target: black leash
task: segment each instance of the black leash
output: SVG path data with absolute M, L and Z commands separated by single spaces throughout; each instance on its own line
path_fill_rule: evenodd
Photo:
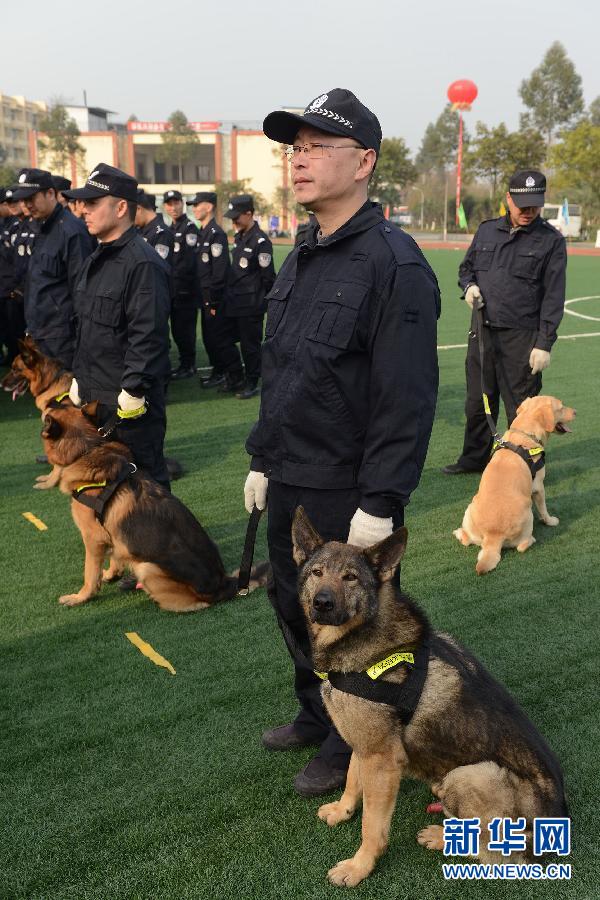
M 245 596 L 249 593 L 249 586 L 257 531 L 262 513 L 254 504 L 248 523 L 243 552 L 238 577 L 238 595 Z

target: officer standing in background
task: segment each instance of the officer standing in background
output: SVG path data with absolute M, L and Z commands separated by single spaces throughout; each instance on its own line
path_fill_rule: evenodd
M 285 750 L 317 743 L 320 751 L 296 777 L 293 786 L 303 796 L 315 796 L 343 785 L 351 751 L 331 724 L 321 700 L 320 681 L 305 658 L 310 652 L 307 630 L 297 591 L 297 568 L 292 556 L 291 527 L 296 508 L 301 504 L 325 541 L 338 540 L 365 548 L 385 538 L 403 522 L 403 510 L 419 481 L 433 424 L 438 384 L 436 332 L 441 303 L 436 278 L 413 239 L 385 220 L 380 206 L 368 201 L 368 184 L 380 150 L 382 135 L 378 118 L 347 89 L 335 89 L 316 98 L 301 115 L 280 111 L 269 114 L 262 125 L 267 137 L 287 145 L 295 199 L 317 217 L 303 243 L 289 253 L 268 296 L 269 304 L 262 359 L 262 392 L 259 418 L 246 443 L 252 466 L 244 488 L 246 510 L 266 508 L 268 487 L 268 541 L 275 591 L 269 590 L 295 664 L 295 687 L 300 709 L 293 723 L 265 731 L 262 741 L 269 750 Z
M 226 233 L 216 222 L 215 216 L 217 197 L 216 192 L 199 192 L 192 200 L 187 201 L 200 225 L 197 259 L 200 293 L 202 337 L 212 371 L 209 377 L 202 381 L 202 388 L 211 388 L 224 383 L 226 372 L 231 380 L 239 382 L 242 376 L 241 365 L 232 324 L 225 314 L 225 293 L 230 267 L 229 247 Z
M 10 188 L 5 191 L 5 199 L 9 214 L 2 236 L 3 250 L 5 255 L 4 278 L 2 290 L 8 299 L 6 307 L 8 326 L 8 355 L 13 359 L 18 353 L 18 342 L 25 334 L 24 299 L 25 279 L 34 236 L 31 217 L 26 216 L 21 202 L 14 199 L 14 189 Z
M 85 186 L 70 192 L 71 196 L 85 202 L 85 220 L 90 233 L 98 239 L 99 245 L 84 263 L 76 282 L 75 301 L 77 333 L 70 398 L 76 405 L 98 400 L 98 420 L 105 432 L 131 449 L 136 464 L 167 489 L 169 481 L 163 453 L 166 424 L 164 385 L 168 369 L 168 319 L 170 307 L 169 271 L 166 264 L 139 234 L 134 225 L 137 208 L 137 182 L 123 171 L 101 163 L 90 175 Z
M 57 201 L 64 207 L 68 207 L 68 199 L 64 192 L 68 191 L 71 187 L 72 181 L 62 176 L 52 175 L 52 182 L 56 192 Z
M 20 172 L 14 198 L 20 199 L 35 223 L 35 239 L 25 283 L 24 308 L 27 332 L 33 337 L 43 353 L 62 362 L 65 367 L 71 368 L 74 346 L 73 299 L 76 277 L 86 257 L 92 252 L 94 245 L 84 224 L 57 201 L 56 190 L 49 172 L 37 169 L 25 169 Z
M 539 395 L 542 385 L 542 371 L 550 365 L 550 355 L 564 311 L 567 257 L 565 238 L 540 215 L 544 202 L 547 178 L 538 170 L 517 171 L 511 179 L 506 197 L 507 215 L 481 223 L 459 269 L 459 284 L 472 313 L 466 362 L 467 395 L 465 408 L 466 422 L 463 450 L 457 462 L 441 469 L 447 475 L 482 472 L 489 460 L 493 439 L 486 417 L 482 399 L 481 370 L 477 333 L 477 309 L 483 309 L 484 383 L 494 421 L 498 420 L 500 396 L 503 400 L 509 426 L 515 417 L 517 408 L 525 398 Z
M 174 254 L 173 250 L 174 244 L 174 238 L 172 230 L 166 225 L 162 217 L 156 213 L 156 200 L 155 195 L 146 193 L 140 188 L 137 192 L 137 210 L 135 220 L 135 224 L 144 240 L 153 247 L 160 256 L 172 270 Z
M 174 239 L 173 273 L 174 283 L 174 291 L 171 315 L 171 329 L 174 340 L 179 352 L 179 367 L 172 372 L 171 378 L 176 379 L 194 377 L 196 369 L 196 329 L 198 305 L 198 291 L 196 253 L 198 242 L 198 229 L 185 213 L 182 193 L 177 190 L 167 190 L 163 196 L 164 208 L 173 221 L 170 226 Z
M 265 298 L 275 279 L 272 244 L 269 238 L 259 227 L 254 218 L 254 200 L 249 194 L 233 196 L 224 215 L 232 219 L 236 232 L 228 285 L 226 311 L 229 318 L 234 319 L 245 369 L 245 387 L 235 395 L 242 399 L 249 399 L 259 393 L 258 383 L 261 375 L 261 348 L 263 333 L 263 319 L 266 308 Z M 227 389 L 236 390 L 230 381 Z

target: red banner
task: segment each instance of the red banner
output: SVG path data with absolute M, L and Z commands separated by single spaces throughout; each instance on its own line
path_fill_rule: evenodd
M 162 121 L 144 121 L 127 121 L 127 128 L 129 132 L 148 133 L 161 133 L 169 130 L 169 123 Z M 195 132 L 217 132 L 221 125 L 221 122 L 189 122 L 188 124 Z

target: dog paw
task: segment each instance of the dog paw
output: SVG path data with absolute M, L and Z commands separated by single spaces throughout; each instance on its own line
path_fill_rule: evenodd
M 357 864 L 354 859 L 348 859 L 339 862 L 332 868 L 328 872 L 328 879 L 332 884 L 342 887 L 353 887 L 359 884 L 363 879 L 369 875 L 372 870 L 372 866 L 368 868 Z
M 62 605 L 67 606 L 74 606 L 83 604 L 87 602 L 92 598 L 88 597 L 82 597 L 78 594 L 68 594 L 60 597 L 58 602 Z
M 335 826 L 341 822 L 347 821 L 352 817 L 354 810 L 343 806 L 339 800 L 328 804 L 322 805 L 317 812 L 319 819 L 331 827 Z
M 417 836 L 417 842 L 422 846 L 429 850 L 443 850 L 444 844 L 444 834 L 443 827 L 438 825 L 431 825 L 421 830 Z
M 554 527 L 558 525 L 560 521 L 558 517 L 548 515 L 543 521 L 547 526 Z

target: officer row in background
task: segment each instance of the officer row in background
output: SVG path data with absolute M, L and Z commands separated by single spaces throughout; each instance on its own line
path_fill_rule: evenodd
M 254 203 L 251 195 L 240 195 L 232 198 L 224 215 L 232 219 L 236 232 L 231 261 L 227 237 L 215 218 L 217 197 L 215 192 L 200 192 L 185 204 L 191 207 L 200 228 L 185 215 L 183 195 L 177 190 L 168 190 L 163 197 L 164 209 L 172 220 L 169 226 L 156 211 L 156 197 L 139 190 L 136 223 L 142 235 L 171 267 L 172 277 L 171 331 L 179 354 L 179 366 L 170 374 L 173 379 L 194 377 L 196 370 L 196 341 L 197 315 L 200 308 L 202 337 L 212 372 L 202 383 L 205 388 L 216 387 L 223 393 L 234 393 L 243 400 L 258 394 L 265 298 L 275 279 L 272 244 L 254 218 Z

